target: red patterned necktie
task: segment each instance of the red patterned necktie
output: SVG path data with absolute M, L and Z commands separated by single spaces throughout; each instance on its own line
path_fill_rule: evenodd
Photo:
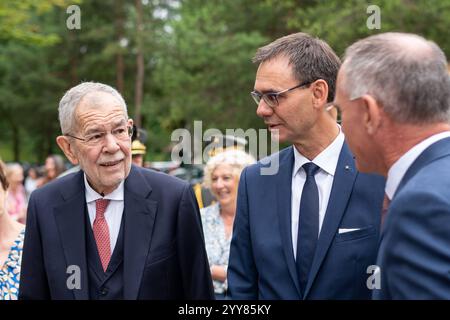
M 103 269 L 106 272 L 107 267 L 109 263 L 111 256 L 110 237 L 108 225 L 104 215 L 107 207 L 110 201 L 106 199 L 97 199 L 96 202 L 96 216 L 93 225 L 93 231 Z
M 387 211 L 388 213 L 388 208 L 390 204 L 391 201 L 385 193 L 382 206 L 381 219 L 381 226 L 383 226 L 386 217 Z

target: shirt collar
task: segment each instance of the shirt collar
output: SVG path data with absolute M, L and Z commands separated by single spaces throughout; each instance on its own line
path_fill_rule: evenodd
M 339 133 L 332 143 L 319 154 L 311 161 L 306 158 L 293 145 L 294 153 L 294 164 L 293 177 L 297 174 L 299 170 L 305 163 L 312 162 L 318 166 L 329 175 L 334 176 L 336 169 L 339 157 L 344 141 L 345 137 L 342 131 L 340 126 L 338 124 Z
M 400 183 L 406 172 L 413 163 L 422 152 L 431 145 L 439 140 L 450 137 L 450 131 L 446 131 L 431 136 L 413 147 L 400 157 L 391 167 L 388 172 L 388 174 L 385 189 L 386 194 L 391 201 Z
M 97 200 L 102 198 L 111 200 L 122 201 L 124 200 L 124 181 L 122 181 L 119 185 L 114 191 L 107 195 L 103 197 L 92 188 L 89 184 L 87 180 L 86 173 L 84 173 L 85 192 L 86 198 L 86 203 L 90 203 Z

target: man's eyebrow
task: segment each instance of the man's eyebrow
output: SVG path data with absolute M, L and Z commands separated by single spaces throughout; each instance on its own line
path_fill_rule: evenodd
M 270 88 L 268 89 L 259 91 L 259 90 L 254 89 L 254 91 L 261 94 L 272 93 L 276 93 L 282 90 L 277 90 Z
M 123 119 L 118 120 L 113 122 L 112 125 L 113 127 L 117 127 L 122 125 L 126 125 L 127 121 L 128 120 L 126 120 L 122 118 Z
M 90 128 L 86 130 L 85 135 L 89 135 L 93 133 L 97 133 L 102 131 L 104 130 L 100 127 L 92 127 L 94 128 Z
M 104 127 L 104 125 L 99 125 L 101 126 L 96 126 L 88 129 L 86 130 L 85 135 L 88 135 L 93 133 L 97 133 L 105 130 Z M 112 128 L 116 128 L 122 125 L 126 125 L 127 121 L 128 120 L 123 119 L 119 119 L 121 120 L 113 121 L 111 125 Z

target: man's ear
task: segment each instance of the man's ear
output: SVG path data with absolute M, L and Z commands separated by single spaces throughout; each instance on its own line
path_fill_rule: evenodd
M 370 95 L 366 94 L 361 97 L 364 104 L 365 112 L 364 119 L 363 117 L 364 125 L 369 135 L 374 135 L 381 125 L 382 121 L 381 108 L 380 104 Z
M 326 81 L 322 79 L 318 79 L 313 83 L 311 85 L 313 104 L 314 108 L 323 108 L 323 107 L 327 102 L 328 94 L 329 90 L 328 85 Z
M 73 165 L 78 165 L 79 163 L 76 153 L 73 149 L 73 147 L 70 143 L 68 137 L 64 136 L 57 136 L 56 141 L 61 150 L 63 151 L 65 155 Z

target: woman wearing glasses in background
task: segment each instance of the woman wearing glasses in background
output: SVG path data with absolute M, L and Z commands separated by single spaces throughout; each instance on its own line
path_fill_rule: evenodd
M 9 185 L 6 175 L 5 165 L 0 160 L 0 300 L 17 300 L 18 296 L 22 250 L 25 228 L 23 224 L 13 220 L 7 212 L 6 205 L 7 192 Z
M 222 152 L 209 159 L 204 170 L 204 185 L 209 188 L 218 202 L 205 208 L 201 209 L 201 215 L 206 247 L 214 288 L 216 299 L 221 300 L 226 299 L 227 284 L 226 279 L 233 224 L 236 212 L 236 207 L 237 193 L 240 175 L 243 169 L 248 165 L 255 163 L 255 159 L 244 151 L 231 149 Z

